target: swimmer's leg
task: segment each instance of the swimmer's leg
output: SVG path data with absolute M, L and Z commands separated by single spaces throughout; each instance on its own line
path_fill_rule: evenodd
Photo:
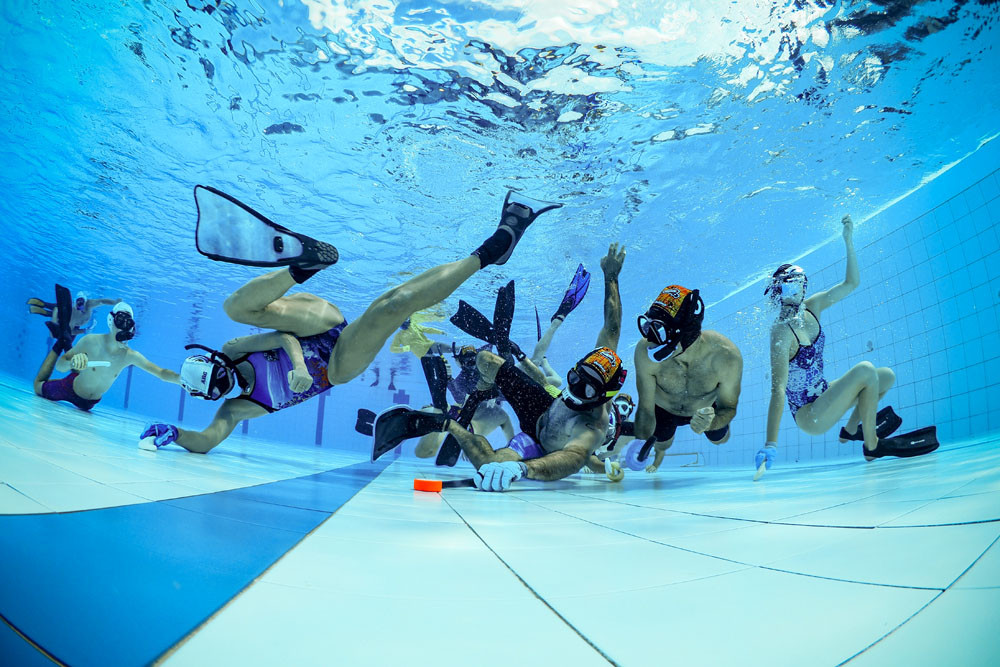
M 894 385 L 896 377 L 893 371 L 887 367 L 880 367 L 875 370 L 877 370 L 879 381 L 879 391 L 878 396 L 879 402 L 883 398 L 890 388 Z M 844 428 L 850 434 L 856 434 L 858 425 L 861 421 L 861 415 L 856 407 Z
M 209 426 L 201 431 L 178 429 L 178 437 L 175 443 L 194 453 L 206 453 L 226 439 L 241 421 L 258 417 L 268 414 L 267 410 L 260 406 L 247 400 L 237 399 L 227 399 L 220 407 Z
M 50 350 L 44 359 L 33 383 L 33 388 L 36 395 L 42 396 L 42 385 L 50 379 L 59 356 L 55 350 Z
M 421 437 L 416 445 L 415 454 L 418 458 L 429 458 L 436 455 L 445 437 L 445 432 L 431 432 Z M 432 406 L 426 406 L 420 409 L 425 412 L 440 414 L 441 410 Z
M 483 436 L 471 433 L 455 421 L 453 420 L 448 423 L 447 432 L 453 436 L 474 467 L 478 470 L 481 466 L 492 462 L 521 461 L 522 457 L 512 449 L 507 447 L 494 451 L 488 440 Z
M 286 296 L 286 292 L 296 284 L 288 268 L 281 268 L 251 280 L 228 297 L 223 305 L 227 315 L 236 322 L 262 328 L 288 332 L 300 337 L 322 333 L 342 323 L 344 319 L 338 307 L 310 293 L 298 293 Z
M 826 391 L 815 400 L 799 409 L 795 417 L 796 424 L 809 435 L 820 435 L 831 429 L 849 409 L 856 408 L 860 416 L 864 436 L 865 448 L 870 451 L 876 449 L 878 438 L 876 432 L 876 411 L 879 395 L 879 375 L 877 369 L 869 362 L 861 362 L 855 366 L 842 377 L 830 383 Z
M 415 312 L 431 307 L 449 296 L 463 283 L 481 268 L 479 258 L 474 255 L 464 259 L 432 268 L 379 296 L 360 317 L 349 324 L 342 332 L 332 354 L 327 375 L 333 384 L 343 384 L 361 374 L 403 322 Z

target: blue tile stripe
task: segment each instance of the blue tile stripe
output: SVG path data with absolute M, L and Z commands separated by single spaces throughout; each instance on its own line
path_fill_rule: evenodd
M 62 663 L 77 665 L 138 665 L 153 662 L 234 597 L 310 532 L 381 473 L 388 464 L 361 463 L 317 474 L 245 488 L 171 500 L 72 513 L 0 516 L 0 617 Z M 0 647 L 3 655 L 41 654 L 4 624 L 0 622 Z M 18 640 L 23 646 L 7 652 Z

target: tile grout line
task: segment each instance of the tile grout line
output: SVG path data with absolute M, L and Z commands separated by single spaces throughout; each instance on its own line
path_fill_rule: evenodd
M 542 596 L 504 559 L 493 548 L 466 519 L 463 514 L 452 505 L 442 493 L 441 497 L 476 537 L 520 582 L 532 595 L 544 605 L 569 628 L 592 648 L 611 665 L 619 665 L 613 659 L 585 635 Z

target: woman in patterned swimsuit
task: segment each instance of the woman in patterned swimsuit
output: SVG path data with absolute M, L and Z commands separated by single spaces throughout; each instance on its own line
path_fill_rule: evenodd
M 786 399 L 797 426 L 810 435 L 820 435 L 829 430 L 849 410 L 854 409 L 845 428 L 848 433 L 855 433 L 861 423 L 866 452 L 874 450 L 878 442 L 876 431 L 876 412 L 879 401 L 896 381 L 893 371 L 887 367 L 877 368 L 867 360 L 857 364 L 841 378 L 828 383 L 823 376 L 823 352 L 825 337 L 818 317 L 822 312 L 845 297 L 859 285 L 859 272 L 853 242 L 853 223 L 848 215 L 842 221 L 847 257 L 845 282 L 806 298 L 806 276 L 801 267 L 785 264 L 778 269 L 765 293 L 781 306 L 781 311 L 771 330 L 771 358 L 772 382 L 765 445 L 757 454 L 756 466 L 770 468 L 776 453 L 778 433 Z

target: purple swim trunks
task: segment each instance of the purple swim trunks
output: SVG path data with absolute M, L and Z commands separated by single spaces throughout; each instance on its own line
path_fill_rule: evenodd
M 546 454 L 545 450 L 530 436 L 524 432 L 520 432 L 508 442 L 507 446 L 519 454 L 524 461 L 539 458 Z
M 75 370 L 65 377 L 57 380 L 51 380 L 47 381 L 42 384 L 42 397 L 54 401 L 66 401 L 71 403 L 80 409 L 85 411 L 89 411 L 98 403 L 100 399 L 95 400 L 85 399 L 77 395 L 73 387 L 73 383 L 78 374 Z

